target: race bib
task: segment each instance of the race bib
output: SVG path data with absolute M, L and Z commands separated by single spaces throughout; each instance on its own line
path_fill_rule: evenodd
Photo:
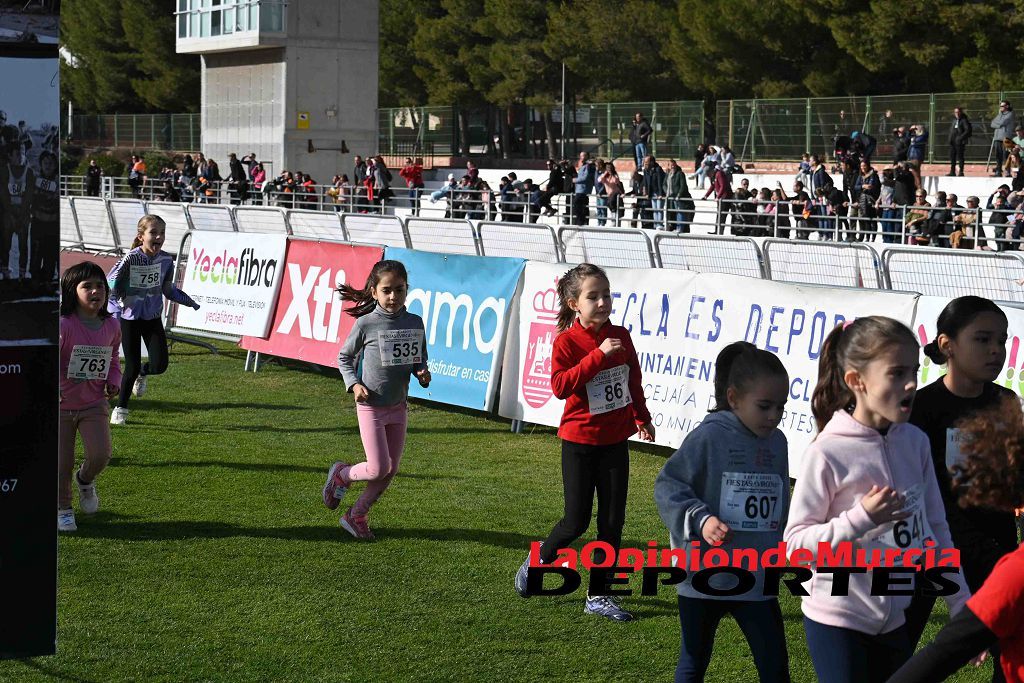
M 590 414 L 595 415 L 612 411 L 624 407 L 632 402 L 628 387 L 629 373 L 629 367 L 624 364 L 600 372 L 586 384 Z
M 378 342 L 380 350 L 380 363 L 384 367 L 419 364 L 423 361 L 424 337 L 423 331 L 418 329 L 405 329 L 399 330 L 382 331 L 378 333 Z
M 928 540 L 937 542 L 927 520 L 923 498 L 925 489 L 923 484 L 918 484 L 908 489 L 904 494 L 906 501 L 904 509 L 912 514 L 908 517 L 898 521 L 888 523 L 882 526 L 882 532 L 869 538 L 869 545 L 878 548 L 890 548 L 905 550 L 910 548 L 925 549 L 924 543 Z
M 722 472 L 719 518 L 736 531 L 753 531 L 762 532 L 779 530 L 784 500 L 783 479 L 775 473 Z
M 107 380 L 112 353 L 112 346 L 107 346 L 74 345 L 67 373 L 67 378 L 73 380 Z
M 966 456 L 961 452 L 960 447 L 962 440 L 962 434 L 960 429 L 954 428 L 947 428 L 946 435 L 945 463 L 948 470 L 952 470 L 954 465 L 963 465 L 966 460 Z
M 161 271 L 159 263 L 151 265 L 132 265 L 130 268 L 130 286 L 134 289 L 151 289 L 159 287 L 160 281 Z

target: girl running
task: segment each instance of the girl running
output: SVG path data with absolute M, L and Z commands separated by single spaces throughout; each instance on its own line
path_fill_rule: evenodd
M 100 505 L 94 481 L 110 461 L 111 453 L 111 436 L 108 421 L 108 398 L 116 395 L 120 387 L 121 373 L 118 351 L 121 340 L 121 331 L 117 322 L 107 310 L 108 287 L 103 271 L 96 263 L 86 261 L 68 268 L 61 277 L 60 330 L 59 346 L 60 364 L 60 412 L 58 442 L 58 499 L 57 522 L 59 531 L 76 531 L 77 527 L 72 504 L 72 477 L 75 461 L 76 432 L 81 434 L 84 450 L 84 460 L 74 478 L 78 488 L 80 511 L 85 514 L 95 513 Z
M 373 540 L 374 536 L 367 523 L 368 511 L 388 487 L 398 470 L 405 442 L 407 421 L 407 396 L 410 375 L 415 375 L 421 386 L 427 387 L 432 379 L 427 364 L 423 319 L 404 308 L 409 286 L 407 272 L 401 261 L 381 260 L 372 267 L 363 290 L 344 284 L 338 290 L 343 300 L 356 303 L 346 311 L 357 319 L 339 354 L 338 362 L 347 390 L 354 394 L 360 434 L 367 460 L 352 466 L 336 461 L 329 470 L 323 492 L 323 502 L 328 509 L 335 510 L 353 481 L 366 481 L 367 485 L 362 494 L 340 519 L 339 524 L 357 539 Z
M 598 503 L 598 539 L 611 545 L 618 553 L 624 524 L 629 469 L 628 438 L 638 432 L 642 440 L 654 441 L 655 431 L 645 402 L 638 359 L 627 329 L 608 323 L 612 305 L 609 280 L 602 268 L 589 264 L 582 264 L 566 272 L 557 285 L 560 308 L 557 323 L 558 333 L 553 344 L 551 363 L 551 385 L 555 396 L 566 401 L 558 434 L 562 440 L 562 469 L 565 505 L 563 518 L 556 524 L 541 547 L 540 558 L 543 564 L 553 563 L 559 550 L 567 547 L 589 528 L 595 490 Z M 629 621 L 635 617 L 610 596 L 587 596 L 584 612 L 619 621 Z M 515 587 L 520 596 L 527 597 L 528 556 L 515 576 Z
M 979 412 L 998 405 L 1003 397 L 1016 397 L 1013 392 L 993 383 L 1003 370 L 1006 354 L 1008 320 L 1004 312 L 990 300 L 974 296 L 966 296 L 952 300 L 938 316 L 936 338 L 924 347 L 924 353 L 937 365 L 947 365 L 947 374 L 918 392 L 909 421 L 925 432 L 929 439 L 934 468 L 953 542 L 960 551 L 965 581 L 973 593 L 979 589 L 1002 556 L 1017 549 L 1017 534 L 1013 511 L 980 507 L 960 507 L 951 485 L 951 468 L 962 463 L 959 423 L 969 419 Z M 911 644 L 916 647 L 930 615 L 935 597 L 919 595 L 914 597 L 906 615 Z M 993 681 L 1004 681 L 1000 668 L 996 665 Z
M 161 317 L 165 297 L 177 303 L 199 310 L 200 306 L 173 284 L 173 259 L 170 254 L 161 250 L 165 236 L 166 225 L 161 217 L 150 214 L 142 217 L 138 223 L 138 232 L 132 244 L 132 249 L 113 267 L 108 276 L 110 295 L 108 309 L 120 323 L 125 364 L 117 405 L 112 412 L 109 423 L 116 425 L 126 425 L 128 414 L 128 404 L 131 394 L 140 397 L 146 392 L 148 376 L 161 374 L 167 369 L 168 353 L 166 337 Z M 144 340 L 149 358 L 146 364 L 141 364 L 141 344 Z
M 953 548 L 925 434 L 908 423 L 916 391 L 919 347 L 911 331 L 898 320 L 872 315 L 835 327 L 821 347 L 817 385 L 812 396 L 812 410 L 820 432 L 807 451 L 793 493 L 789 519 L 784 536 L 790 550 L 802 547 L 816 553 L 820 542 L 829 543 L 835 553 L 847 542 L 869 551 Z M 900 595 L 872 596 L 872 572 L 850 575 L 847 595 L 831 595 L 834 575 L 818 571 L 811 582 L 810 595 L 801 600 L 809 651 L 819 680 L 827 683 L 884 682 L 913 653 L 903 615 L 912 598 Z M 946 578 L 958 582 L 959 592 L 945 598 L 954 615 L 970 595 L 959 573 Z
M 654 493 L 660 516 L 669 529 L 673 547 L 688 548 L 692 541 L 700 542 L 702 552 L 714 546 L 755 549 L 759 554 L 780 544 L 788 510 L 789 486 L 787 439 L 778 428 L 789 394 L 788 374 L 778 357 L 747 342 L 736 342 L 725 347 L 717 356 L 714 381 L 716 406 L 669 459 L 656 480 Z M 755 586 L 745 594 L 713 598 L 695 590 L 688 580 L 677 584 L 682 639 L 675 681 L 679 683 L 703 681 L 709 664 L 719 621 L 728 613 L 736 619 L 750 646 L 760 681 L 789 681 L 788 657 L 781 610 L 776 597 L 763 596 L 763 570 L 757 570 Z M 736 585 L 733 578 L 717 577 L 712 586 L 725 589 Z M 686 568 L 691 574 L 699 568 Z
M 979 652 L 998 646 L 1002 656 L 994 662 L 1003 679 L 1012 683 L 1024 683 L 1024 544 L 1000 558 L 980 589 L 966 602 L 966 607 L 941 630 L 934 641 L 910 660 L 890 679 L 890 683 L 925 683 L 946 679 L 973 657 L 975 662 L 980 662 Z M 961 434 L 960 451 L 964 458 L 959 465 L 955 483 L 962 492 L 958 501 L 968 509 L 984 507 L 1011 512 L 1015 506 L 1024 505 L 1024 421 L 1018 399 L 1014 396 L 1004 398 L 989 410 L 958 424 Z

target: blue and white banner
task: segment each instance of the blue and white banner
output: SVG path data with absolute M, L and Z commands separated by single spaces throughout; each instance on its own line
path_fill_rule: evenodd
M 608 269 L 613 299 L 612 323 L 629 328 L 640 362 L 645 396 L 656 430 L 656 443 L 676 448 L 714 404 L 714 363 L 720 350 L 733 341 L 745 340 L 778 355 L 789 372 L 790 396 L 780 429 L 788 436 L 792 471 L 798 469 L 800 456 L 816 432 L 809 401 L 816 382 L 819 350 L 826 335 L 840 322 L 869 315 L 887 315 L 910 325 L 914 315 L 916 295 L 868 290 L 838 289 L 774 282 L 721 274 L 702 274 L 666 269 L 653 272 L 648 269 Z M 499 410 L 502 416 L 556 427 L 560 422 L 563 403 L 552 395 L 550 385 L 550 355 L 557 313 L 556 282 L 569 265 L 528 262 L 523 287 L 510 331 Z
M 427 341 L 428 364 L 432 377 L 431 386 L 425 390 L 414 381 L 410 387 L 410 396 L 487 411 L 491 410 L 495 396 L 508 319 L 525 261 L 521 259 L 452 255 L 388 247 L 383 257 L 401 261 L 408 271 L 410 291 L 406 304 L 409 311 L 423 317 Z

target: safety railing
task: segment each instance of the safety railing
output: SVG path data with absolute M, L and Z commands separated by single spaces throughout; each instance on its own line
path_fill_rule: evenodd
M 766 278 L 767 274 L 761 250 L 753 239 L 743 237 L 675 234 L 665 232 L 656 234 L 654 238 L 654 248 L 660 267 L 685 270 L 702 273 L 723 273 L 760 278 Z
M 1020 251 L 1024 211 L 963 209 L 952 222 L 935 219 L 933 233 L 908 231 L 906 220 L 892 243 L 879 242 L 877 230 L 860 224 L 878 219 L 839 216 L 836 229 L 842 240 L 771 237 L 759 245 L 759 237 L 669 233 L 653 223 L 653 229 L 533 224 L 408 217 L 367 213 L 342 213 L 261 207 L 111 200 L 89 197 L 64 197 L 60 200 L 62 217 L 61 248 L 106 253 L 125 253 L 136 235 L 139 215 L 152 212 L 167 222 L 167 245 L 182 241 L 193 230 L 283 233 L 302 237 L 405 247 L 455 253 L 508 256 L 567 263 L 588 261 L 611 267 L 656 267 L 727 273 L 775 280 L 833 286 L 907 290 L 940 295 L 977 294 L 1004 301 L 1024 301 L 1024 251 Z M 954 228 L 964 233 L 956 248 L 918 245 L 951 243 Z M 781 236 L 783 229 L 773 225 L 773 233 Z M 973 220 L 956 222 L 958 216 L 968 216 Z

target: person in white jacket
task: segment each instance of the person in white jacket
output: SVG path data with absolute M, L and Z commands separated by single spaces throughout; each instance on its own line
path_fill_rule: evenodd
M 930 550 L 939 555 L 953 547 L 925 433 L 908 422 L 917 386 L 919 344 L 907 326 L 888 317 L 870 316 L 837 326 L 823 343 L 819 361 L 819 379 L 811 400 L 819 434 L 806 452 L 794 491 L 784 538 L 790 553 L 800 548 L 819 553 L 819 544 L 827 544 L 835 554 L 849 547 L 879 556 L 889 552 L 906 559 Z M 819 563 L 802 606 L 808 647 L 819 681 L 827 683 L 883 682 L 913 654 L 903 615 L 912 595 L 874 595 L 875 569 L 849 575 L 848 589 L 842 590 L 843 575 L 825 572 Z M 960 573 L 945 576 L 957 586 L 956 594 L 944 596 L 952 614 L 958 613 L 970 595 Z M 916 577 L 898 573 L 901 589 Z

